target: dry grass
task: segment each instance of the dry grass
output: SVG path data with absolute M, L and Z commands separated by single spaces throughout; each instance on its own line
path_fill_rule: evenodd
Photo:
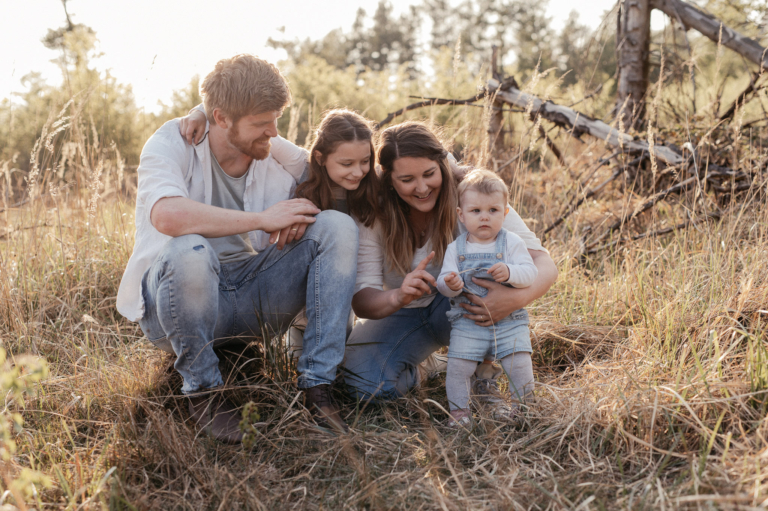
M 440 426 L 447 403 L 441 377 L 405 398 L 384 406 L 358 405 L 338 392 L 353 433 L 341 438 L 325 435 L 308 421 L 286 367 L 273 362 L 280 346 L 253 346 L 242 353 L 220 353 L 233 400 L 256 405 L 249 421 L 253 447 L 219 445 L 199 433 L 190 422 L 179 392 L 181 383 L 166 355 L 150 346 L 136 325 L 125 321 L 113 308 L 117 287 L 133 244 L 132 202 L 122 182 L 122 166 L 104 163 L 105 150 L 81 149 L 84 182 L 103 181 L 100 186 L 83 185 L 6 210 L 0 249 L 0 338 L 11 356 L 32 353 L 48 360 L 51 375 L 24 404 L 25 429 L 17 435 L 18 453 L 5 467 L 13 473 L 30 466 L 48 474 L 55 484 L 18 508 L 71 509 L 598 509 L 753 508 L 768 504 L 768 421 L 768 354 L 765 331 L 768 312 L 768 212 L 756 193 L 721 206 L 721 218 L 661 237 L 617 245 L 593 257 L 576 259 L 584 232 L 599 228 L 604 218 L 633 207 L 632 180 L 618 182 L 597 202 L 590 201 L 551 235 L 548 243 L 561 271 L 559 282 L 531 308 L 538 390 L 524 427 L 516 430 L 482 415 L 471 431 L 452 432 Z M 550 222 L 603 151 L 599 144 L 572 142 L 570 169 L 538 156 L 537 172 L 525 172 L 525 158 L 511 177 L 518 184 L 520 209 L 539 233 Z M 635 232 L 656 224 L 673 224 L 714 198 L 696 192 L 665 202 L 630 227 Z M 5 505 L 14 499 L 3 493 Z

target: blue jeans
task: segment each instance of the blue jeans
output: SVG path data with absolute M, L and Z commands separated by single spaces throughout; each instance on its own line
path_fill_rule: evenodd
M 417 366 L 431 354 L 449 343 L 450 327 L 446 314 L 450 306 L 447 298 L 438 294 L 429 306 L 421 308 L 404 308 L 383 319 L 359 321 L 355 326 L 348 341 L 345 358 L 345 382 L 352 387 L 353 393 L 358 399 L 367 399 L 373 397 L 377 400 L 393 399 L 402 396 L 419 382 L 419 378 Z
M 181 236 L 169 240 L 145 274 L 142 287 L 146 313 L 139 323 L 149 340 L 159 347 L 176 355 L 175 367 L 184 378 L 182 392 L 186 394 L 223 384 L 213 348 L 225 344 L 234 337 L 261 338 L 263 329 L 273 336 L 283 333 L 306 304 L 307 326 L 304 335 L 304 350 L 297 363 L 299 388 L 308 388 L 332 382 L 343 357 L 347 325 L 356 276 L 358 237 L 357 227 L 351 217 L 335 211 L 324 211 L 317 215 L 315 223 L 309 225 L 303 237 L 279 250 L 273 245 L 245 261 L 221 265 L 206 238 L 198 235 Z

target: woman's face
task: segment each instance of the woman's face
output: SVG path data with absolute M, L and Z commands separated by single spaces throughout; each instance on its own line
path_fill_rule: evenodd
M 356 141 L 341 143 L 334 152 L 330 154 L 326 157 L 324 162 L 329 178 L 337 185 L 347 190 L 356 190 L 359 186 L 362 180 L 370 171 L 371 159 L 370 141 Z M 319 161 L 323 161 L 322 155 L 318 152 L 314 155 Z
M 442 184 L 442 176 L 438 162 L 422 157 L 403 157 L 393 161 L 393 171 L 391 175 L 392 185 L 400 197 L 411 207 L 421 212 L 429 212 L 433 210 L 436 204 Z

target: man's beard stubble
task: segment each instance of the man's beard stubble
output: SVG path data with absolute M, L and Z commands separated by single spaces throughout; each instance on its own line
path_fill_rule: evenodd
M 272 137 L 266 136 L 253 141 L 250 146 L 245 140 L 241 140 L 237 122 L 235 123 L 227 134 L 227 141 L 241 152 L 254 159 L 255 160 L 265 160 L 269 155 L 271 147 L 271 142 L 266 146 L 255 145 L 269 139 Z

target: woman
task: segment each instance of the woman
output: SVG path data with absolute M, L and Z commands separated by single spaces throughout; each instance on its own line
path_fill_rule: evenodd
M 456 180 L 447 161 L 448 154 L 434 133 L 422 123 L 408 122 L 388 128 L 381 133 L 377 155 L 380 167 L 381 207 L 376 224 L 372 227 L 360 226 L 360 241 L 356 290 L 352 304 L 355 314 L 364 320 L 356 324 L 347 343 L 345 359 L 346 380 L 359 398 L 391 399 L 402 395 L 421 381 L 418 366 L 434 352 L 449 343 L 450 326 L 446 313 L 450 307 L 449 299 L 437 293 L 435 286 L 446 248 L 456 234 L 465 230 L 456 217 Z M 510 209 L 503 226 L 524 240 L 538 270 L 538 276 L 532 286 L 522 289 L 512 289 L 491 281 L 475 279 L 477 284 L 490 290 L 483 300 L 470 294 L 471 304 L 464 305 L 468 318 L 485 327 L 521 308 L 546 293 L 557 278 L 556 266 L 538 239 L 527 227 L 517 213 Z

